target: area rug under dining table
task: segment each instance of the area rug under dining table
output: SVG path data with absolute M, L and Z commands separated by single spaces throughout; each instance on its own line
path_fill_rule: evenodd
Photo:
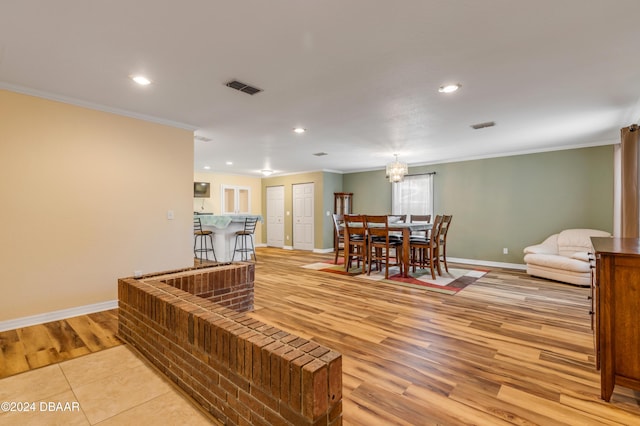
M 486 274 L 489 270 L 477 269 L 468 269 L 450 266 L 448 272 L 443 270 L 441 276 L 436 274 L 436 280 L 432 278 L 430 269 L 418 269 L 414 272 L 410 270 L 406 278 L 401 275 L 398 267 L 392 267 L 389 271 L 389 279 L 384 279 L 384 271 L 372 271 L 370 275 L 362 272 L 362 268 L 358 267 L 354 267 L 346 272 L 341 258 L 337 264 L 330 262 L 320 262 L 304 265 L 303 268 L 329 273 L 352 276 L 358 279 L 368 280 L 428 291 L 436 292 L 451 295 L 456 294 Z

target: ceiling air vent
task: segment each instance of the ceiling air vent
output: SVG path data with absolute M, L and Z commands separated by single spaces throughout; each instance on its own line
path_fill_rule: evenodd
M 203 136 L 197 135 L 193 137 L 195 138 L 193 139 L 200 141 L 207 142 L 211 142 L 212 140 L 213 139 Z
M 491 127 L 495 126 L 496 123 L 492 121 L 491 122 L 487 122 L 475 124 L 470 126 L 471 127 L 474 129 L 480 129 L 484 128 Z
M 325 152 L 318 152 L 316 153 L 312 154 L 315 156 L 321 157 L 319 156 L 324 156 L 329 155 Z
M 237 90 L 248 94 L 253 95 L 257 93 L 262 91 L 262 90 L 236 80 L 231 80 L 233 81 L 230 81 L 225 84 L 226 86 Z

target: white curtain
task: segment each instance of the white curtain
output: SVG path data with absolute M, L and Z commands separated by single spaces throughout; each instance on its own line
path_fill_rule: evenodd
M 392 190 L 392 214 L 397 215 L 405 214 L 410 215 L 425 215 L 429 214 L 433 216 L 433 197 L 434 199 L 433 183 L 434 173 L 413 175 L 407 175 L 402 182 L 394 183 Z

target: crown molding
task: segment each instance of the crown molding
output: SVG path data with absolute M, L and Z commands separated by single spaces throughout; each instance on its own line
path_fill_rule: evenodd
M 4 82 L 0 82 L 0 89 L 59 102 L 95 110 L 114 114 L 173 127 L 195 132 L 198 128 L 194 126 L 183 123 L 125 110 L 85 101 L 74 98 L 16 85 Z

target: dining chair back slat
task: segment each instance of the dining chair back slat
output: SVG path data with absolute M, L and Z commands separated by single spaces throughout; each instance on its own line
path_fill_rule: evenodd
M 410 223 L 430 223 L 431 221 L 431 216 L 430 214 L 424 215 L 413 215 L 413 213 L 410 217 Z M 417 237 L 422 237 L 426 238 L 429 234 L 429 232 L 427 231 L 414 231 L 416 232 L 412 232 L 412 237 L 419 236 Z

